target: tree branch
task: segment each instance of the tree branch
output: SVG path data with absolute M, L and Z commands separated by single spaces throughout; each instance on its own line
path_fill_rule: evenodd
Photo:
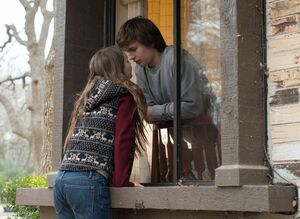
M 48 12 L 46 7 L 47 5 L 47 0 L 41 0 L 40 4 L 40 8 L 43 15 L 44 15 Z
M 50 24 L 54 16 L 54 13 L 50 12 L 47 12 L 44 16 L 44 18 L 42 26 L 40 35 L 39 42 L 40 47 L 44 49 L 45 47 L 45 46 L 48 36 Z
M 35 11 L 37 11 L 41 3 L 41 0 L 33 0 L 35 1 L 31 1 L 34 3 L 32 9 Z
M 12 35 L 10 33 L 8 28 L 7 27 L 7 31 L 6 31 L 8 36 L 8 40 L 6 42 L 5 41 L 1 47 L 0 45 L 1 53 L 3 50 L 6 46 L 6 45 L 10 43 L 12 39 Z
M 30 6 L 30 5 L 28 1 L 26 0 L 19 0 L 19 1 L 25 9 L 26 11 Z
M 54 16 L 54 12 L 50 11 L 48 11 L 46 7 L 47 5 L 47 0 L 41 0 L 40 5 L 41 11 L 44 17 L 43 22 L 39 39 L 39 44 L 42 49 L 44 49 L 48 36 L 50 24 Z
M 13 133 L 25 139 L 30 143 L 31 143 L 31 135 L 29 131 L 28 133 L 28 129 L 22 126 L 18 119 L 18 116 L 15 110 L 15 109 L 8 98 L 2 94 L 0 94 L 0 101 L 4 107 L 8 116 L 10 124 L 11 129 Z
M 8 86 L 14 85 L 12 86 L 15 87 L 15 85 L 14 81 L 18 80 L 22 80 L 23 89 L 26 85 L 26 77 L 30 77 L 30 74 L 27 72 L 22 75 L 17 77 L 13 77 L 9 76 L 5 79 L 1 81 L 0 80 L 0 85 L 7 82 L 11 82 L 12 83 Z
M 21 45 L 27 46 L 27 42 L 21 39 L 19 35 L 19 32 L 17 32 L 16 27 L 13 25 L 7 25 L 6 23 L 5 28 L 6 26 L 6 32 L 8 36 L 8 40 L 6 42 L 5 41 L 1 47 L 0 45 L 1 52 L 3 51 L 7 44 L 11 43 L 12 39 L 13 36 Z
M 25 21 L 25 32 L 27 36 L 28 40 L 27 46 L 28 50 L 37 43 L 36 39 L 35 26 L 35 17 L 40 4 L 40 0 L 35 0 L 33 6 L 28 10 L 26 10 Z
M 31 9 L 31 4 L 34 4 L 35 2 L 35 0 L 28 0 L 30 1 L 24 0 L 19 0 L 20 4 L 21 3 L 25 10 L 26 11 L 30 9 Z

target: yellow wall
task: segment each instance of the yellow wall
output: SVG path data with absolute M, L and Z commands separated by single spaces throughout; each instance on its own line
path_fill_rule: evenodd
M 154 22 L 157 25 L 161 32 L 168 46 L 173 44 L 173 0 L 148 0 L 148 18 Z M 181 0 L 181 23 L 182 29 L 181 27 L 182 37 L 182 43 L 185 44 L 185 37 L 187 30 L 185 29 L 189 27 L 183 22 L 188 22 L 189 20 L 189 4 L 190 0 Z

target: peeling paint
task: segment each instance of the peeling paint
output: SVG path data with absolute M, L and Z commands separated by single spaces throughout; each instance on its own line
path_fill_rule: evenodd
M 267 13 L 269 18 L 271 19 L 284 16 L 291 14 L 299 13 L 300 9 L 300 0 L 279 0 L 271 2 L 272 1 L 268 1 L 268 6 Z
M 275 95 L 270 96 L 269 103 L 271 106 L 280 105 L 291 104 L 298 103 L 299 101 L 299 89 L 297 88 L 290 88 L 292 89 L 277 90 L 275 93 Z
M 289 183 L 289 181 L 297 180 L 300 178 L 294 174 L 290 171 L 286 169 L 280 169 L 275 167 L 276 172 L 274 172 L 274 176 L 273 183 Z
M 271 35 L 285 34 L 288 33 L 297 32 L 299 29 L 299 15 L 291 15 L 285 17 L 276 19 L 271 21 L 270 23 L 271 29 Z

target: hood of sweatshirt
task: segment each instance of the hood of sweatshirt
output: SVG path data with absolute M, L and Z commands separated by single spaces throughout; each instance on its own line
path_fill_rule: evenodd
M 116 97 L 126 93 L 126 90 L 118 85 L 109 80 L 102 77 L 99 77 L 92 88 L 88 94 L 87 103 L 86 101 L 85 107 L 85 111 L 91 111 L 100 105 L 115 98 Z

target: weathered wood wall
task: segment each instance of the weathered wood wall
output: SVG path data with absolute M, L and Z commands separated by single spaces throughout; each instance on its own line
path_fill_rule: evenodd
M 267 61 L 269 73 L 268 84 L 268 138 L 269 152 L 273 165 L 280 175 L 292 181 L 298 179 L 300 175 L 300 104 L 299 100 L 300 76 L 300 0 L 267 0 Z M 283 182 L 285 181 L 275 173 L 275 182 L 279 181 Z

